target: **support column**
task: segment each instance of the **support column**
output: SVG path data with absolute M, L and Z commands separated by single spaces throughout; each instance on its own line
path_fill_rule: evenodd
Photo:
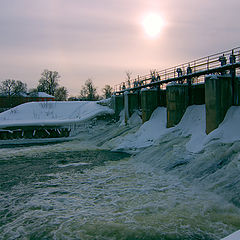
M 146 89 L 141 91 L 141 99 L 142 117 L 142 121 L 143 123 L 149 120 L 153 112 L 158 106 L 158 94 L 157 89 Z
M 177 84 L 175 85 L 171 85 L 167 86 L 166 92 L 167 108 L 167 127 L 169 128 L 174 126 L 178 124 L 182 118 L 185 112 L 188 105 L 188 85 L 181 84 Z
M 121 95 L 113 95 L 111 98 L 111 107 L 115 112 L 115 117 L 118 118 L 119 118 L 119 115 L 122 110 L 123 110 L 124 106 L 124 96 L 123 94 Z
M 125 92 L 124 93 L 124 102 L 125 118 L 125 122 L 127 125 L 127 122 L 130 118 L 134 112 L 135 111 L 139 109 L 139 100 L 138 93 L 130 93 L 127 91 Z
M 213 75 L 211 76 L 207 76 L 205 79 L 205 92 L 206 114 L 206 133 L 208 134 L 219 126 L 219 125 L 223 120 L 227 112 L 227 111 L 232 104 L 232 80 L 230 75 Z

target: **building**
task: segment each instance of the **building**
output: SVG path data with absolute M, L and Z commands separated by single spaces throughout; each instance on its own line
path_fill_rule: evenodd
M 55 97 L 44 92 L 35 92 L 31 93 L 25 94 L 27 93 L 21 93 L 10 96 L 2 94 L 0 96 L 0 112 L 2 112 L 6 110 L 21 104 L 29 102 L 34 102 L 51 101 L 55 101 Z

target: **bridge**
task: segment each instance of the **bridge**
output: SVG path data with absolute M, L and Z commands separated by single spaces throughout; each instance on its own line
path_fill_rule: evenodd
M 119 115 L 120 111 L 124 109 L 125 124 L 134 112 L 140 110 L 142 116 L 143 123 L 149 119 L 153 111 L 159 106 L 167 108 L 167 127 L 172 127 L 178 124 L 184 114 L 187 107 L 193 105 L 205 104 L 206 112 L 206 132 L 207 134 L 216 129 L 223 120 L 229 107 L 234 106 L 240 106 L 240 46 L 226 51 L 221 52 L 176 66 L 159 71 L 153 71 L 149 74 L 144 76 L 139 76 L 134 79 L 130 79 L 115 86 L 112 98 L 112 107 L 115 111 L 116 115 Z
M 134 91 L 138 90 L 142 88 L 149 88 L 157 86 L 165 88 L 167 84 L 171 82 L 182 83 L 186 83 L 190 84 L 204 82 L 204 77 L 205 75 L 218 73 L 223 74 L 227 71 L 231 72 L 233 79 L 236 75 L 236 69 L 240 69 L 240 46 L 232 49 L 221 52 L 214 54 L 192 61 L 159 71 L 154 71 L 150 74 L 138 77 L 134 79 L 130 79 L 119 84 L 114 86 L 114 94 L 120 94 L 127 90 L 130 91 Z

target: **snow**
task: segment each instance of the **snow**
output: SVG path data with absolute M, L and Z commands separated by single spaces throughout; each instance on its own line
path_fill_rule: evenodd
M 186 145 L 187 150 L 191 152 L 196 152 L 201 151 L 206 141 L 207 136 L 205 132 L 206 125 L 205 110 L 205 105 L 194 105 L 196 106 L 192 106 L 188 107 L 183 117 L 180 122 L 175 128 L 179 130 L 180 130 L 182 136 L 191 136 L 190 140 L 189 141 Z
M 223 240 L 239 240 L 240 238 L 240 230 L 236 232 L 235 232 L 232 234 L 222 239 Z
M 23 104 L 13 108 L 7 111 L 0 113 L 0 128 L 8 127 L 13 126 L 26 126 L 30 125 L 39 126 L 44 126 L 61 125 L 70 124 L 78 122 L 92 118 L 98 115 L 107 114 L 113 114 L 114 112 L 108 107 L 97 104 L 97 102 L 83 101 L 75 101 L 73 102 L 32 102 Z
M 52 98 L 56 98 L 55 97 L 44 92 L 38 92 L 38 97 Z
M 141 149 L 158 143 L 164 136 L 166 134 L 174 132 L 180 136 L 189 137 L 189 141 L 186 144 L 186 149 L 190 152 L 197 153 L 204 149 L 205 146 L 213 140 L 225 143 L 230 143 L 240 140 L 240 107 L 236 106 L 232 106 L 228 111 L 223 122 L 213 131 L 208 136 L 205 132 L 206 125 L 205 112 L 205 105 L 195 105 L 193 106 L 189 106 L 179 124 L 171 128 L 166 128 L 166 123 L 167 117 L 166 108 L 162 107 L 158 107 L 153 113 L 150 120 L 141 125 L 141 120 L 139 112 L 134 113 L 128 121 L 128 126 L 138 126 L 136 131 L 131 131 L 124 135 L 114 140 L 113 150 L 123 149 L 127 150 L 132 149 Z M 25 103 L 2 113 L 0 113 L 0 128 L 15 126 L 51 126 L 73 124 L 92 118 L 98 115 L 107 114 L 114 114 L 113 110 L 106 106 L 102 106 L 96 102 L 84 101 L 75 101 L 71 102 L 37 102 Z M 124 119 L 124 111 L 121 111 L 120 121 L 118 123 L 120 126 L 125 124 Z
M 213 140 L 218 141 L 224 143 L 229 143 L 234 142 L 240 140 L 240 107 L 232 106 L 228 111 L 223 122 L 219 126 L 219 127 L 207 135 L 205 132 L 206 126 L 205 109 L 205 105 L 195 105 L 193 106 L 189 106 L 179 124 L 171 128 L 166 128 L 166 118 L 167 120 L 166 108 L 162 107 L 157 108 L 153 113 L 149 121 L 145 122 L 135 133 L 130 133 L 118 139 L 115 143 L 114 149 L 117 150 L 122 149 L 131 150 L 138 149 L 150 146 L 158 143 L 165 135 L 169 133 L 174 132 L 181 136 L 189 137 L 189 140 L 186 144 L 186 149 L 190 152 L 197 153 L 203 150 L 205 146 Z M 129 119 L 128 123 L 135 122 L 131 119 L 137 117 L 135 115 Z
M 166 128 L 166 108 L 160 107 L 159 106 L 153 113 L 149 121 L 145 122 L 139 129 L 136 133 L 129 134 L 122 138 L 117 142 L 115 150 L 122 149 L 134 149 L 146 147 L 151 146 L 155 140 L 159 139 L 162 136 L 172 130 Z M 136 115 L 133 115 L 129 120 L 129 122 L 133 122 L 132 118 L 136 118 Z

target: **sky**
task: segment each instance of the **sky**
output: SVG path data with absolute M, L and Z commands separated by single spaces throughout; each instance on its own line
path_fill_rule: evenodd
M 239 46 L 240 33 L 239 28 L 240 16 L 239 12 L 240 6 L 240 0 L 108 0 L 0 0 L 0 81 L 7 79 L 20 80 L 28 84 L 28 88 L 36 87 L 44 69 L 58 71 L 60 75 L 60 85 L 67 88 L 70 96 L 78 96 L 82 86 L 87 79 L 91 78 L 97 87 L 99 94 L 106 84 L 113 86 L 126 80 L 126 71 L 132 72 L 133 79 L 139 75 L 147 75 L 151 69 L 160 70 L 180 64 L 202 57 Z M 148 34 L 143 23 L 150 14 L 161 17 L 158 32 L 154 37 Z M 146 28 L 150 28 L 154 23 L 150 22 Z

